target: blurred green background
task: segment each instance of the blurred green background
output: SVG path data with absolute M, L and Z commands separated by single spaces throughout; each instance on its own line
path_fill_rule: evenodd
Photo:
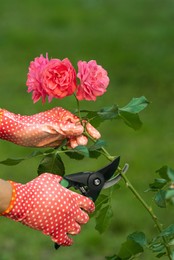
M 1 89 L 0 100 L 1 107 L 14 112 L 28 115 L 49 109 L 55 106 L 62 106 L 70 110 L 76 107 L 73 97 L 69 97 L 63 100 L 56 100 L 49 104 L 44 105 L 40 102 L 34 105 L 31 99 L 31 95 L 27 93 L 25 84 L 30 61 L 41 54 L 60 59 L 68 57 L 76 68 L 77 60 L 89 60 L 94 59 L 108 71 L 110 79 L 110 85 L 106 94 L 96 100 L 98 102 L 82 102 L 82 108 L 94 108 L 98 109 L 104 106 L 115 104 L 122 106 L 126 105 L 132 97 L 145 95 L 151 103 L 149 107 L 141 113 L 141 118 L 144 123 L 142 128 L 138 131 L 134 131 L 126 126 L 120 121 L 107 122 L 99 128 L 103 139 L 107 141 L 107 148 L 110 153 L 121 155 L 121 165 L 127 162 L 131 165 L 127 176 L 160 217 L 160 221 L 166 225 L 172 223 L 173 216 L 171 208 L 165 209 L 157 209 L 152 200 L 152 194 L 144 192 L 156 176 L 154 171 L 166 164 L 174 168 L 173 156 L 174 146 L 174 126 L 173 122 L 174 112 L 174 83 L 173 79 L 174 59 L 174 1 L 170 0 L 78 0 L 32 0 L 28 1 L 16 0 L 1 1 L 0 16 L 0 82 Z M 150 240 L 156 231 L 150 217 L 121 181 L 120 189 L 116 190 L 112 199 L 114 215 L 109 229 L 101 236 L 95 229 L 95 223 L 93 219 L 84 226 L 80 235 L 74 238 L 74 246 L 55 251 L 49 237 L 44 236 L 38 232 L 8 220 L 2 217 L 0 223 L 0 260 L 33 259 L 38 260 L 73 259 L 83 259 L 100 260 L 117 252 L 121 244 L 132 231 L 144 231 Z M 32 159 L 13 167 L 1 166 L 1 178 L 10 179 L 24 183 L 36 177 L 36 170 L 40 159 Z M 82 162 L 71 160 L 64 155 L 63 159 L 66 165 L 66 172 L 70 173 L 85 170 L 94 170 L 104 165 L 105 159 L 87 159 Z M 21 157 L 33 152 L 32 148 L 23 148 L 0 140 L 0 161 L 9 157 Z M 154 255 L 147 252 L 140 259 L 155 259 Z

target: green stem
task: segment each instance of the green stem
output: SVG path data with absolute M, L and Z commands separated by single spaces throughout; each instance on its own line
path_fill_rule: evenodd
M 75 94 L 74 95 L 74 96 L 76 100 L 78 113 L 78 116 L 80 119 L 81 122 L 81 117 L 80 108 L 80 104 L 78 99 L 77 98 Z
M 133 186 L 125 175 L 122 175 L 122 177 L 126 185 L 131 191 L 140 202 L 150 215 L 155 224 L 158 231 L 160 234 L 162 231 L 162 230 L 160 222 L 159 222 L 157 217 L 154 213 L 152 208 L 148 205 L 137 191 Z M 162 239 L 167 252 L 167 254 L 170 260 L 172 260 L 170 246 L 169 246 L 167 241 L 165 237 L 163 236 L 162 235 Z
M 130 182 L 127 177 L 123 174 L 122 173 L 122 178 L 124 181 L 126 185 L 129 189 L 135 196 L 140 202 L 150 215 L 159 233 L 163 232 L 162 231 L 161 225 L 157 217 L 154 213 L 152 208 L 148 205 L 137 191 Z M 162 238 L 164 245 L 166 249 L 166 253 L 167 253 L 169 259 L 172 260 L 171 251 L 167 241 L 165 237 L 163 235 Z M 111 156 L 108 151 L 104 148 L 102 146 L 103 156 L 104 154 L 106 158 L 111 161 L 115 158 L 115 156 Z M 92 138 L 89 134 L 85 132 L 86 135 L 94 142 L 96 142 L 96 140 Z M 120 173 L 122 170 L 120 167 L 119 169 Z

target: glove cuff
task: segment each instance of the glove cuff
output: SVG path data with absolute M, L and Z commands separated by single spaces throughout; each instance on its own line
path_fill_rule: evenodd
M 9 213 L 13 208 L 16 200 L 16 188 L 14 182 L 10 181 L 8 182 L 11 184 L 12 188 L 12 195 L 10 203 L 8 207 L 5 211 L 0 214 L 0 217 L 2 214 L 2 216 Z

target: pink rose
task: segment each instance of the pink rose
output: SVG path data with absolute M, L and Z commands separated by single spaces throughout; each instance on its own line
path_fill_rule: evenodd
M 37 57 L 30 63 L 28 75 L 26 84 L 28 88 L 28 92 L 33 92 L 32 94 L 32 98 L 35 104 L 41 97 L 44 104 L 47 95 L 46 91 L 43 89 L 42 84 L 42 73 L 43 69 L 49 61 L 47 54 L 45 59 L 42 54 L 40 57 Z M 51 97 L 49 97 L 49 100 L 51 100 Z
M 91 100 L 95 101 L 97 96 L 100 96 L 104 94 L 109 83 L 109 79 L 107 75 L 107 71 L 106 70 L 101 67 L 103 66 L 97 65 L 96 60 L 92 60 L 88 62 L 88 63 L 84 61 L 79 61 L 78 64 L 78 72 L 77 76 L 80 80 L 80 85 L 78 86 L 77 95 L 77 99 L 80 100 Z
M 66 58 L 62 60 L 62 61 L 58 59 L 52 59 L 47 63 L 42 72 L 42 86 L 45 92 L 49 95 L 56 98 L 63 98 L 65 97 L 73 94 L 77 87 L 76 84 L 76 73 L 74 68 L 68 58 Z

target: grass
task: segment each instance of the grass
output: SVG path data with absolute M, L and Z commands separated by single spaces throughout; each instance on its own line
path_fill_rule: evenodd
M 24 114 L 36 113 L 59 105 L 69 109 L 74 108 L 74 101 L 71 97 L 64 100 L 58 100 L 44 106 L 39 102 L 33 106 L 31 95 L 27 93 L 25 83 L 29 62 L 41 54 L 48 52 L 49 57 L 63 58 L 68 57 L 76 67 L 77 60 L 86 60 L 95 59 L 108 70 L 110 78 L 110 85 L 106 94 L 95 102 L 90 104 L 91 108 L 98 108 L 115 103 L 121 106 L 127 104 L 132 97 L 145 95 L 151 103 L 148 109 L 143 112 L 141 117 L 144 124 L 141 130 L 136 132 L 125 126 L 119 121 L 115 121 L 102 125 L 99 129 L 107 142 L 109 151 L 113 154 L 121 154 L 122 164 L 126 162 L 130 163 L 129 178 L 149 203 L 153 205 L 151 194 L 143 193 L 155 177 L 155 170 L 166 164 L 173 168 L 174 127 L 173 122 L 173 100 L 174 90 L 173 75 L 174 55 L 173 42 L 174 38 L 173 29 L 173 11 L 174 3 L 170 0 L 134 0 L 130 1 L 126 0 L 88 0 L 59 0 L 17 1 L 6 0 L 1 3 L 0 42 L 0 64 L 1 76 L 0 80 L 1 90 L 0 101 L 2 107 L 14 112 Z M 75 237 L 75 246 L 68 248 L 62 248 L 58 251 L 54 251 L 53 246 L 48 237 L 44 236 L 38 232 L 8 220 L 1 218 L 0 227 L 0 248 L 2 260 L 28 259 L 86 259 L 97 260 L 104 259 L 104 255 L 111 255 L 118 251 L 120 245 L 129 233 L 141 230 L 145 232 L 150 236 L 154 234 L 155 230 L 149 217 L 122 183 L 121 188 L 114 193 L 113 201 L 114 217 L 108 230 L 105 234 L 101 235 L 94 230 L 95 224 L 92 218 L 89 224 L 84 226 L 81 235 Z M 36 176 L 36 171 L 39 159 L 24 162 L 17 166 L 11 167 L 1 166 L 1 177 L 21 182 L 29 181 Z M 68 157 L 63 157 L 67 172 L 75 172 L 81 170 L 96 169 L 104 164 L 103 158 L 84 162 L 69 161 Z M 0 151 L 2 160 L 8 157 L 19 157 L 29 154 L 33 150 L 20 147 L 1 141 Z M 155 209 L 160 215 L 161 222 L 165 221 L 166 225 L 173 221 L 168 210 Z M 146 253 L 141 259 L 155 259 L 153 255 Z M 84 108 L 88 107 L 88 102 L 81 102 Z

